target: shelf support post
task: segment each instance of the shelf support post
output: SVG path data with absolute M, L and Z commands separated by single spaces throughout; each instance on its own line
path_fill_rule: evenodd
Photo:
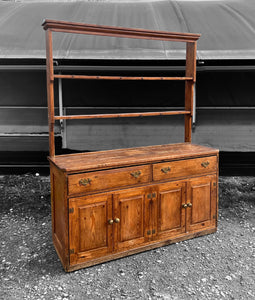
M 193 129 L 196 123 L 196 82 L 194 85 L 193 103 L 193 111 L 192 124 Z
M 54 84 L 53 63 L 52 42 L 52 32 L 49 28 L 46 31 L 46 63 L 47 85 L 47 92 L 48 110 L 48 114 L 49 136 L 49 155 L 51 156 L 55 156 L 55 149 L 54 128 L 55 123 L 54 114 Z
M 185 115 L 185 142 L 191 142 L 192 125 L 193 109 L 193 108 L 194 86 L 196 81 L 196 49 L 197 43 L 195 42 L 187 42 L 186 45 L 186 77 L 191 77 L 194 79 L 185 82 L 185 110 L 190 111 L 190 114 Z
M 58 78 L 58 91 L 59 109 L 59 116 L 61 116 L 65 115 L 65 109 L 63 105 L 63 101 L 62 82 L 62 78 Z M 62 148 L 66 148 L 67 147 L 66 132 L 66 120 L 61 119 L 59 120 L 60 124 L 60 128 L 62 141 Z M 59 74 L 61 75 L 61 71 Z

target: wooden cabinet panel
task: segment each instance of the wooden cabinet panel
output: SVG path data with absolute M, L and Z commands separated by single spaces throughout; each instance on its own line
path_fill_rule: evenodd
M 51 208 L 52 230 L 52 235 L 53 243 L 60 259 L 63 265 L 67 265 L 69 262 L 68 253 L 69 255 L 68 248 L 68 219 L 66 195 L 66 178 L 64 174 L 58 170 L 55 166 L 51 165 L 50 171 L 51 181 Z
M 114 203 L 114 215 L 113 219 L 115 220 L 114 229 L 114 233 L 115 241 L 114 246 L 115 250 L 121 250 L 130 248 L 143 243 L 146 241 L 145 232 L 145 224 L 146 214 L 145 210 L 146 190 L 145 188 L 140 188 L 136 189 L 132 189 L 126 190 L 113 195 Z M 118 224 L 115 219 L 119 220 Z
M 145 166 L 138 166 L 134 167 L 124 168 L 102 171 L 92 172 L 77 174 L 68 176 L 68 191 L 69 195 L 76 195 L 93 191 L 103 190 L 111 188 L 139 184 L 144 183 L 150 181 L 151 177 L 151 169 L 149 165 Z
M 216 222 L 216 217 L 217 195 L 217 189 L 216 176 L 203 176 L 205 177 L 195 178 L 188 181 L 187 190 L 187 205 L 188 203 L 187 212 L 187 231 L 201 230 L 206 227 L 215 226 Z
M 106 240 L 107 242 L 105 231 L 107 215 L 106 206 L 106 202 L 100 202 L 98 203 L 92 204 L 81 207 L 78 208 L 78 212 L 80 220 L 80 231 L 86 233 L 80 236 L 80 250 L 81 252 L 93 249 L 104 247 L 106 246 Z M 92 230 L 86 231 L 88 228 Z
M 177 181 L 172 183 L 162 184 L 158 186 L 158 238 L 165 238 L 170 237 L 174 235 L 180 234 L 185 232 L 185 210 L 182 205 L 185 204 L 185 196 L 186 186 L 185 182 L 178 183 Z
M 187 160 L 172 161 L 168 162 L 160 163 L 153 165 L 153 179 L 154 181 L 170 179 L 181 177 L 184 177 L 209 173 L 216 172 L 217 166 L 217 156 L 210 156 L 212 157 L 195 158 Z
M 105 194 L 100 195 L 69 199 L 69 224 L 70 252 L 70 263 L 73 264 L 78 263 L 100 256 L 105 255 L 112 251 L 112 226 L 107 221 L 112 219 L 112 200 L 111 195 Z

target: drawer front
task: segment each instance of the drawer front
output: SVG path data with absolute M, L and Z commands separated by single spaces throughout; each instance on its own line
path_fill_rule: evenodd
M 153 180 L 155 181 L 180 177 L 184 177 L 189 176 L 209 173 L 216 172 L 217 168 L 217 156 L 210 156 L 212 157 L 207 157 L 190 159 L 177 161 L 167 162 L 155 164 L 153 166 Z
M 109 170 L 105 171 L 100 171 L 84 173 L 73 175 L 68 175 L 68 191 L 69 195 L 75 195 L 80 194 L 86 192 L 96 191 L 125 186 L 134 185 L 141 183 L 145 183 L 150 181 L 152 177 L 151 174 L 151 168 L 148 164 L 147 166 L 141 166 L 125 168 Z

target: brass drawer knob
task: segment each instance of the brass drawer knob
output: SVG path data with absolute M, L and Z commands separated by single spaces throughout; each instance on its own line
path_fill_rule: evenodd
M 208 167 L 209 163 L 210 165 L 209 161 L 205 161 L 207 162 L 203 162 L 202 161 L 201 166 L 205 168 Z
M 120 219 L 119 218 L 115 218 L 114 221 L 115 223 L 119 223 L 120 221 Z
M 184 208 L 187 208 L 188 205 L 186 204 L 182 204 L 183 209 Z
M 87 179 L 81 179 L 79 182 L 79 184 L 85 186 L 89 184 L 91 184 L 89 183 L 93 180 L 89 178 L 85 178 Z
M 135 178 L 137 178 L 141 175 L 141 171 L 137 171 L 129 173 Z
M 108 224 L 112 225 L 114 222 L 114 220 L 113 219 L 109 219 L 108 222 Z
M 162 168 L 161 171 L 166 174 L 171 171 L 171 168 L 169 167 L 164 167 L 166 168 Z
M 192 207 L 192 203 L 187 203 L 188 208 L 189 207 Z

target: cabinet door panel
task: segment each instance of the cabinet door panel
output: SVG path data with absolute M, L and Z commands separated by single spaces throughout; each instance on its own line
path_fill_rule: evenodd
M 130 189 L 122 191 L 118 193 L 114 194 L 114 219 L 118 218 L 120 220 L 119 223 L 114 223 L 115 250 L 119 250 L 136 246 L 141 244 L 145 242 L 145 200 L 146 190 L 143 188 L 136 189 Z
M 214 226 L 216 223 L 216 217 L 217 192 L 216 176 L 207 176 L 205 177 L 197 178 L 193 179 L 188 182 L 188 190 L 187 203 L 191 203 L 193 205 L 187 208 L 187 231 L 191 231 L 203 229 L 206 227 Z
M 80 232 L 85 233 L 80 235 L 80 250 L 81 252 L 89 250 L 95 249 L 106 246 L 107 239 L 105 234 L 106 230 L 107 206 L 106 202 L 100 202 L 95 204 L 80 206 L 78 209 L 79 221 L 80 219 L 79 226 Z
M 185 232 L 185 211 L 182 206 L 185 202 L 185 187 L 186 187 L 185 183 L 180 183 L 175 182 L 171 183 L 159 185 L 158 200 L 158 236 L 164 238 L 179 234 Z
M 125 199 L 121 199 L 119 202 L 120 217 L 121 221 L 120 232 L 119 240 L 122 242 L 142 237 L 143 235 L 143 209 L 144 195 L 138 195 L 133 197 Z
M 70 263 L 78 263 L 104 255 L 112 250 L 112 225 L 108 224 L 107 220 L 112 218 L 112 200 L 110 195 L 103 194 L 99 196 L 92 196 L 70 199 L 69 202 L 69 206 L 70 214 L 69 212 L 70 242 Z

